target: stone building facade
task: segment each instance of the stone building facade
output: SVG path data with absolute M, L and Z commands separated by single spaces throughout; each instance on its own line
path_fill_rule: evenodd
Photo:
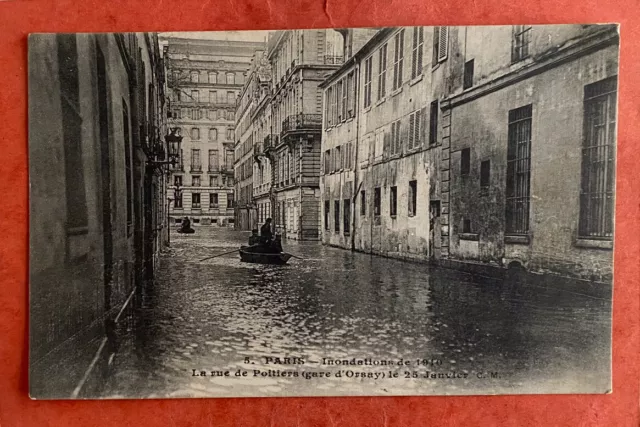
M 557 26 L 469 27 L 452 28 L 449 39 L 451 54 L 441 65 L 450 69 L 448 94 L 442 103 L 446 139 L 443 150 L 442 176 L 450 179 L 450 259 L 494 265 L 501 267 L 520 266 L 535 272 L 548 272 L 605 282 L 612 279 L 612 268 L 618 56 L 618 34 L 615 26 L 581 25 Z
M 30 394 L 37 398 L 64 398 L 81 396 L 94 387 L 116 349 L 115 330 L 124 313 L 132 307 L 144 281 L 152 279 L 160 250 L 166 243 L 166 176 L 164 136 L 167 132 L 165 118 L 164 71 L 156 34 L 37 34 L 29 38 L 29 141 L 30 189 Z
M 162 40 L 168 70 L 170 105 L 170 126 L 181 128 L 182 142 L 181 164 L 173 169 L 169 194 L 173 200 L 170 211 L 172 221 L 179 224 L 183 217 L 190 217 L 192 226 L 211 225 L 227 226 L 234 222 L 234 185 L 235 115 L 237 99 L 244 85 L 254 51 L 264 48 L 262 43 L 238 41 L 186 39 L 171 37 Z
M 269 191 L 269 202 L 276 232 L 287 238 L 305 240 L 317 240 L 320 236 L 320 222 L 318 205 L 319 197 L 320 148 L 322 113 L 322 91 L 318 86 L 326 77 L 337 69 L 343 60 L 343 49 L 342 38 L 335 30 L 288 30 L 271 33 L 268 44 L 268 57 L 272 71 L 272 93 L 269 104 L 271 127 L 263 140 L 262 152 L 257 153 L 261 157 L 269 159 L 271 184 Z
M 337 71 L 324 82 L 323 173 L 321 180 L 323 243 L 393 257 L 426 260 L 477 271 L 499 271 L 510 267 L 604 282 L 611 280 L 614 202 L 616 102 L 618 59 L 618 36 L 615 26 L 568 25 L 556 26 L 446 27 L 390 28 L 380 30 Z M 357 81 L 355 96 L 350 82 Z

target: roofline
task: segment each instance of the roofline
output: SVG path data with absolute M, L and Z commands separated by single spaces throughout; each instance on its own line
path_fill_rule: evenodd
M 370 53 L 370 52 L 374 46 L 398 29 L 403 27 L 386 27 L 381 29 L 351 57 L 339 68 L 320 84 L 319 87 L 323 89 L 332 83 L 348 69 L 354 65 Z

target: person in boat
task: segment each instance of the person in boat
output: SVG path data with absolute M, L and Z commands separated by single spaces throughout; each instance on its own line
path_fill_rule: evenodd
M 262 244 L 266 246 L 270 246 L 273 236 L 271 229 L 271 224 L 272 220 L 271 218 L 267 218 L 265 224 L 261 226 L 260 233 L 260 240 Z
M 274 253 L 279 253 L 283 252 L 283 250 L 281 242 L 281 235 L 277 233 L 271 245 L 271 249 L 272 249 Z
M 191 225 L 191 223 L 188 217 L 185 217 L 182 222 L 182 225 L 179 231 L 181 233 L 193 233 L 195 230 L 191 228 L 190 223 Z
M 254 229 L 253 228 L 252 233 L 249 239 L 249 246 L 253 246 L 259 244 L 260 242 L 260 237 L 258 233 L 258 229 Z

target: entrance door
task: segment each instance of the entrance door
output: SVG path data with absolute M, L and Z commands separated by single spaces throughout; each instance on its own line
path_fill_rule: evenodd
M 440 257 L 441 240 L 440 225 L 440 214 L 441 216 L 440 201 L 438 200 L 431 200 L 430 203 L 430 226 L 429 230 L 430 234 L 429 245 L 429 257 L 432 259 L 439 259 Z
M 104 57 L 99 47 L 97 50 L 97 72 L 98 94 L 98 113 L 100 136 L 101 168 L 102 176 L 102 184 L 101 188 L 102 202 L 103 246 L 104 266 L 103 275 L 105 290 L 105 311 L 109 311 L 112 305 L 111 300 L 113 273 L 113 243 L 111 190 L 110 161 L 109 126 L 108 106 L 106 72 L 106 65 Z

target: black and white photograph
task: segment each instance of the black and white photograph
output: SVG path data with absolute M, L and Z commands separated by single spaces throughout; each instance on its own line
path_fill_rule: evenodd
M 235 397 L 610 394 L 619 31 L 616 24 L 556 25 L 444 26 L 205 32 L 30 34 L 28 44 L 30 254 L 29 263 L 29 393 L 32 399 L 122 399 Z

